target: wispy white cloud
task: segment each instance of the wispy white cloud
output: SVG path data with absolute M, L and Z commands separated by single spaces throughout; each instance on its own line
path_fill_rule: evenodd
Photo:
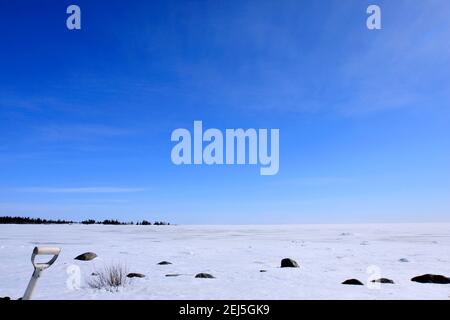
M 20 192 L 46 193 L 132 193 L 145 191 L 145 188 L 140 188 L 118 187 L 74 187 L 70 188 L 50 187 L 28 187 L 24 188 L 18 188 L 10 189 L 11 191 Z
M 51 111 L 53 112 L 72 113 L 79 113 L 83 110 L 79 104 L 56 97 L 53 95 L 28 95 L 24 96 L 23 93 L 2 89 L 4 90 L 0 90 L 0 108 L 4 110 L 15 111 L 22 111 L 28 113 L 39 113 Z
M 43 140 L 49 141 L 88 140 L 103 138 L 111 138 L 123 136 L 133 133 L 133 130 L 98 124 L 73 124 L 69 125 L 59 125 L 40 127 L 36 129 L 38 137 Z
M 414 3 L 399 1 L 383 3 L 383 30 L 370 32 L 365 25 L 365 6 L 354 2 L 330 1 L 330 9 L 316 25 L 309 18 L 301 19 L 303 14 L 297 2 L 285 3 L 275 10 L 263 6 L 244 8 L 226 24 L 227 28 L 210 26 L 211 30 L 220 34 L 216 44 L 224 52 L 239 45 L 248 44 L 248 49 L 235 60 L 230 68 L 223 68 L 227 57 L 218 57 L 224 64 L 216 63 L 203 59 L 191 61 L 183 59 L 184 64 L 179 67 L 179 76 L 191 85 L 191 93 L 202 92 L 201 99 L 207 96 L 207 100 L 220 107 L 228 105 L 241 111 L 296 112 L 335 112 L 340 115 L 348 116 L 369 115 L 397 109 L 415 108 L 428 111 L 429 105 L 444 108 L 450 96 L 448 89 L 448 74 L 450 42 L 446 40 L 450 34 L 450 25 L 447 15 L 449 3 L 441 0 L 424 3 Z M 309 14 L 317 12 L 310 8 Z M 313 40 L 309 38 L 314 31 Z
M 321 176 L 317 177 L 302 177 L 292 178 L 280 181 L 281 184 L 285 185 L 301 187 L 323 187 L 338 186 L 350 184 L 355 182 L 355 178 L 347 177 L 322 176 Z
M 431 1 L 425 4 L 412 4 L 408 1 L 388 2 L 382 6 L 384 12 L 390 12 L 384 16 L 383 21 L 384 25 L 382 30 L 378 32 L 364 31 L 367 37 L 361 38 L 362 33 L 357 33 L 354 37 L 359 46 L 359 50 L 349 51 L 347 59 L 341 64 L 337 74 L 338 78 L 333 78 L 338 82 L 342 96 L 334 105 L 337 110 L 347 116 L 369 114 L 403 108 L 412 108 L 429 110 L 430 106 L 447 108 L 445 103 L 449 98 L 447 70 L 450 62 L 449 58 L 450 46 L 448 41 L 444 41 L 450 34 L 450 24 L 446 13 L 449 6 L 448 2 L 442 1 Z

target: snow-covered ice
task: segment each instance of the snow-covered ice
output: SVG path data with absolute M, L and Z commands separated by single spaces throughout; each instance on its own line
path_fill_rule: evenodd
M 450 275 L 450 224 L 376 224 L 363 225 L 201 226 L 114 226 L 92 225 L 0 225 L 0 296 L 21 297 L 32 273 L 30 255 L 35 245 L 62 247 L 62 253 L 54 265 L 43 273 L 36 290 L 34 299 L 450 299 L 450 285 L 411 283 L 411 277 L 428 273 Z M 143 273 L 147 277 L 133 280 L 117 292 L 93 289 L 88 286 L 87 282 L 93 272 L 112 263 L 121 263 L 127 266 L 128 271 Z M 346 279 L 355 278 L 366 284 L 375 276 L 385 277 L 394 280 L 396 284 L 387 284 L 374 288 L 367 286 L 348 286 L 340 284 Z M 70 284 L 72 265 L 80 267 L 81 287 L 75 290 Z M 296 260 L 301 266 L 297 269 L 279 268 L 281 259 L 287 257 Z M 88 251 L 98 253 L 98 258 L 88 262 L 73 260 L 75 256 Z M 195 279 L 195 274 L 205 272 L 214 275 L 216 279 Z M 171 261 L 171 265 L 157 265 L 162 260 Z M 181 274 L 176 277 L 166 277 L 165 274 Z

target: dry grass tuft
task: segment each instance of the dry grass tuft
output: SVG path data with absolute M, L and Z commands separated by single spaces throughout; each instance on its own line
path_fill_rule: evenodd
M 111 291 L 117 291 L 119 287 L 125 286 L 128 282 L 127 273 L 127 269 L 124 265 L 120 264 L 114 264 L 109 266 L 105 266 L 103 270 L 97 271 L 95 272 L 96 276 L 92 277 L 88 282 L 88 284 L 91 288 L 100 289 L 105 289 Z

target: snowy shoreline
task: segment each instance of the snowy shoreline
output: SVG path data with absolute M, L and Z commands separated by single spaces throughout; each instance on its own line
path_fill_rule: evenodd
M 40 278 L 34 299 L 450 299 L 450 284 L 423 284 L 411 282 L 412 277 L 428 273 L 450 275 L 450 224 L 379 224 L 349 225 L 311 225 L 183 226 L 114 226 L 92 225 L 0 225 L 0 296 L 21 297 L 32 272 L 30 257 L 32 249 L 37 245 L 61 247 L 62 252 L 56 263 Z M 111 292 L 91 288 L 86 284 L 93 272 L 112 263 L 123 263 L 129 271 L 145 274 L 145 278 L 132 279 L 128 285 L 117 292 Z M 81 279 L 80 289 L 74 290 L 67 285 L 70 274 L 67 269 L 72 266 L 79 267 Z M 396 284 L 383 284 L 377 288 L 367 286 L 374 274 L 394 280 Z M 280 268 L 280 260 L 287 257 L 297 260 L 300 268 Z M 78 261 L 73 258 L 87 251 L 94 252 L 99 256 L 91 261 Z M 366 286 L 350 286 L 342 285 L 343 280 L 357 278 Z M 215 279 L 200 279 L 193 277 L 199 273 L 208 273 L 214 275 Z M 171 261 L 170 265 L 157 265 L 161 261 Z M 179 276 L 167 277 L 168 274 Z

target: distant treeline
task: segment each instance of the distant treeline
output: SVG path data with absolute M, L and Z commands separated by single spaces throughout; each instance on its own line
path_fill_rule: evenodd
M 50 220 L 38 218 L 20 217 L 12 217 L 6 216 L 4 217 L 0 217 L 0 224 L 71 224 L 75 222 L 71 221 L 61 220 L 60 219 L 56 220 Z
M 170 223 L 159 221 L 152 223 L 146 220 L 135 222 L 137 223 L 131 222 L 121 222 L 117 220 L 111 220 L 109 219 L 101 221 L 97 221 L 92 219 L 84 220 L 80 222 L 69 221 L 65 220 L 59 220 L 61 219 L 56 220 L 36 218 L 22 217 L 14 217 L 6 216 L 4 217 L 0 217 L 0 224 L 74 224 L 79 223 L 87 225 L 93 224 L 114 225 L 170 225 Z
M 113 225 L 170 225 L 170 223 L 161 221 L 157 221 L 153 223 L 149 221 L 145 220 L 136 222 L 121 222 L 117 220 L 108 220 L 98 221 L 91 219 L 87 220 L 85 220 L 81 221 L 81 224 L 88 224 L 86 225 L 93 224 Z

